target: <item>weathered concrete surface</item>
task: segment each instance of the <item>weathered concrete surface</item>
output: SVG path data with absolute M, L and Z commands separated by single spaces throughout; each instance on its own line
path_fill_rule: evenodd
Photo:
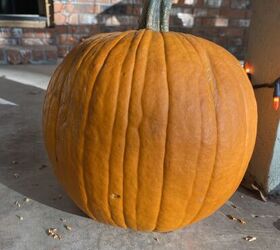
M 183 249 L 190 250 L 246 250 L 250 249 L 259 250 L 280 250 L 280 201 L 264 203 L 242 189 L 235 193 L 231 200 L 210 218 L 179 231 L 165 234 L 151 233 L 139 233 L 112 227 L 90 220 L 72 203 L 60 187 L 52 173 L 43 145 L 41 131 L 41 112 L 43 96 L 50 74 L 53 69 L 48 66 L 6 66 L 0 68 L 0 81 L 0 124 L 0 250 L 7 250 L 52 250 L 56 249 L 79 250 L 96 249 L 109 250 L 113 249 L 122 250 L 136 250 L 140 249 L 149 250 L 179 250 Z M 46 235 L 46 230 L 52 227 L 57 228 L 62 237 L 62 240 L 56 240 Z M 248 223 L 243 225 L 226 217 L 227 213 L 242 218 Z M 257 237 L 256 241 L 248 242 L 241 238 L 249 235 Z M 64 228 L 64 224 L 71 226 L 73 231 L 68 231 Z M 30 197 L 30 202 L 24 202 L 24 197 Z M 20 208 L 15 204 L 16 200 L 20 203 Z M 23 216 L 22 221 L 16 216 Z M 232 208 L 233 203 L 238 208 Z M 48 166 L 42 168 L 43 163 Z M 62 223 L 61 218 L 67 221 Z M 256 219 L 254 215 L 261 216 Z

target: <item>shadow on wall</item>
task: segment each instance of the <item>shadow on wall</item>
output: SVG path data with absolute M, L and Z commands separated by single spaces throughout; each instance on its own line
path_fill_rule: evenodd
M 39 88 L 32 86 L 25 85 L 19 82 L 15 82 L 2 77 L 0 79 L 0 138 L 1 143 L 0 146 L 0 183 L 26 197 L 52 207 L 71 213 L 85 216 L 78 208 L 68 197 L 59 185 L 53 173 L 47 158 L 42 137 L 41 118 L 42 103 L 45 91 Z

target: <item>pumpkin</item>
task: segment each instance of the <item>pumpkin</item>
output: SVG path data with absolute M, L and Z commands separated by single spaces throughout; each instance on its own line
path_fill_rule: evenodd
M 238 187 L 246 170 L 255 142 L 257 118 L 256 103 L 251 85 L 238 60 L 223 48 L 207 40 L 191 35 L 168 31 L 168 18 L 171 6 L 171 0 L 148 0 L 145 4 L 139 30 L 95 35 L 75 47 L 58 67 L 51 79 L 44 102 L 43 119 L 43 128 L 46 147 L 56 175 L 71 198 L 88 216 L 101 222 L 135 230 L 167 232 L 177 229 L 198 221 L 212 214 L 228 200 Z

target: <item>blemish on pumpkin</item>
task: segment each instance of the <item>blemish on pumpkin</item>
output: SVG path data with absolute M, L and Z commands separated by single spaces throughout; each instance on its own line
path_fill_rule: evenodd
M 119 199 L 122 197 L 118 194 L 113 193 L 110 195 L 111 199 Z

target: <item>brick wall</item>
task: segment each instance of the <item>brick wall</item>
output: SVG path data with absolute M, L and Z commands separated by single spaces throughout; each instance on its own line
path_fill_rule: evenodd
M 107 32 L 118 31 L 137 28 L 138 22 L 138 18 L 141 12 L 142 0 L 54 0 L 54 13 L 55 27 L 43 29 L 21 28 L 0 28 L 0 63 L 10 63 L 14 64 L 27 63 L 48 63 L 55 62 L 58 57 L 64 57 L 74 45 L 81 41 L 85 37 L 102 32 Z M 246 51 L 248 27 L 250 26 L 250 0 L 174 0 L 170 21 L 170 30 L 189 33 L 203 37 L 215 42 L 226 48 L 240 59 L 243 59 Z

